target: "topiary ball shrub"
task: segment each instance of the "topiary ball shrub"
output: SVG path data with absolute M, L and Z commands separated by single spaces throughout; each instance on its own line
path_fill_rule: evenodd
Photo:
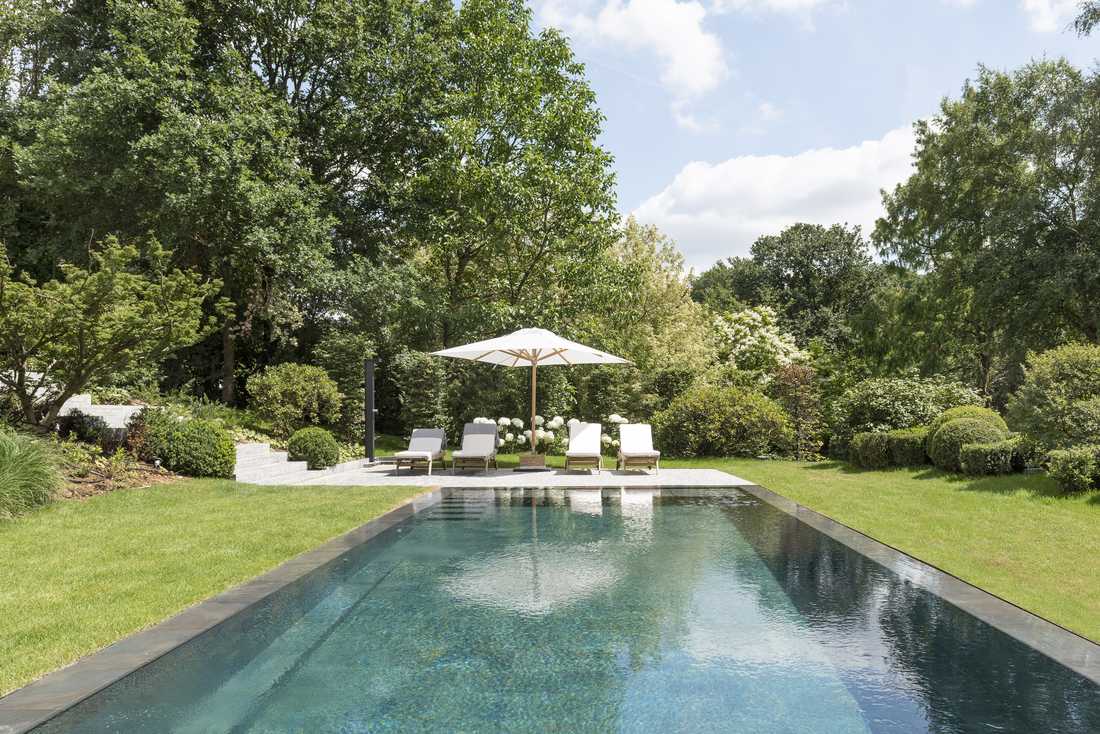
M 1050 452 L 1049 457 L 1048 474 L 1057 481 L 1065 492 L 1078 492 L 1093 489 L 1100 485 L 1100 445 L 1083 445 L 1066 449 L 1058 449 Z
M 171 443 L 168 449 L 168 467 L 174 471 L 188 476 L 205 477 L 232 478 L 234 473 L 236 453 L 236 447 L 229 433 L 217 423 L 201 420 L 191 420 L 181 424 L 171 437 Z
M 995 411 L 985 407 L 974 405 L 965 405 L 947 409 L 937 416 L 929 426 L 929 437 L 946 423 L 961 418 L 972 418 L 983 420 L 1007 433 L 1009 429 L 1004 419 Z
M 8 519 L 50 502 L 60 485 L 61 479 L 53 457 L 37 439 L 0 429 L 0 519 Z
M 1013 472 L 1017 463 L 1016 459 L 1020 442 L 1019 438 L 1013 437 L 992 443 L 981 443 L 965 444 L 960 448 L 959 460 L 961 471 L 966 474 L 974 476 L 1009 474 Z
M 339 462 L 340 448 L 336 440 L 330 432 L 324 429 L 316 427 L 307 427 L 299 430 L 293 434 L 288 443 L 289 458 L 293 461 L 307 461 L 309 469 L 323 469 L 334 465 Z
M 665 455 L 687 457 L 712 456 L 760 456 L 787 453 L 791 447 L 793 434 L 788 417 L 779 405 L 762 394 L 738 388 L 700 386 L 691 389 L 672 401 L 668 408 L 655 414 L 652 421 L 657 446 Z
M 297 429 L 312 425 L 333 424 L 339 419 L 342 397 L 335 383 L 322 368 L 308 365 L 286 363 L 269 368 L 249 379 L 247 385 L 250 396 L 250 405 L 260 417 L 270 421 L 277 436 L 287 438 Z
M 889 438 L 886 432 L 864 432 L 856 434 L 853 438 L 849 455 L 858 466 L 871 469 L 888 467 L 892 463 L 889 446 Z
M 921 426 L 912 428 L 896 429 L 887 433 L 887 440 L 889 448 L 891 463 L 896 466 L 919 466 L 927 463 L 926 444 L 930 428 Z
M 1006 433 L 986 420 L 979 418 L 959 418 L 943 424 L 929 439 L 928 454 L 933 464 L 942 469 L 955 472 L 960 470 L 960 452 L 963 445 L 998 442 L 1006 438 Z

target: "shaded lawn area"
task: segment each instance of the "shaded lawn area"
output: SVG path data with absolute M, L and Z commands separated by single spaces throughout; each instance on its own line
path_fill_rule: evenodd
M 62 501 L 11 522 L 0 523 L 0 689 L 0 695 L 136 631 L 159 622 L 186 607 L 258 575 L 387 511 L 403 500 L 424 491 L 423 487 L 263 487 L 222 480 L 191 480 L 144 489 L 121 490 L 84 501 Z
M 837 462 L 806 463 L 733 459 L 717 460 L 668 461 L 667 465 L 720 469 L 761 485 L 1095 641 L 1100 642 L 1100 492 L 1063 496 L 1054 481 L 1040 474 L 971 478 L 947 474 L 931 468 L 875 471 L 856 469 Z

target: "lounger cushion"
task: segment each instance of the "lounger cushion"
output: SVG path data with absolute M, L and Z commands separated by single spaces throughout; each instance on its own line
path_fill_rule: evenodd
M 597 452 L 577 451 L 566 451 L 565 456 L 568 458 L 600 458 L 601 454 Z
M 660 458 L 660 452 L 655 450 L 652 451 L 644 451 L 620 452 L 619 456 L 626 458 Z
M 458 458 L 491 458 L 496 452 L 485 452 L 459 449 L 453 452 L 451 457 Z
M 442 458 L 442 452 L 436 452 L 405 450 L 394 453 L 394 457 L 398 459 L 418 459 L 422 460 L 437 459 Z

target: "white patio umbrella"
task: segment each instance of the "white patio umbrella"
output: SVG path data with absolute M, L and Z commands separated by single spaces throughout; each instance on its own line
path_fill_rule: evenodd
M 545 329 L 530 328 L 519 330 L 504 336 L 438 351 L 434 355 L 482 362 L 509 367 L 531 367 L 531 384 L 530 447 L 532 455 L 536 453 L 535 436 L 537 370 L 539 366 L 589 364 L 629 364 L 628 360 L 610 354 L 563 338 Z

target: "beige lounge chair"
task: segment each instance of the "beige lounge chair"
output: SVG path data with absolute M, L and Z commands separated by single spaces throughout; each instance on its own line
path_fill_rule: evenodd
M 566 471 L 583 468 L 595 468 L 598 472 L 602 470 L 602 456 L 600 440 L 601 440 L 602 428 L 600 423 L 571 423 L 569 435 L 569 444 L 566 453 L 565 467 Z
M 418 465 L 426 466 L 428 475 L 431 474 L 433 462 L 442 462 L 445 443 L 445 434 L 443 430 L 434 428 L 430 429 L 419 428 L 413 430 L 407 450 L 396 452 L 394 456 L 397 471 L 403 466 L 408 466 L 410 471 Z
M 626 470 L 632 468 L 638 468 L 655 469 L 655 473 L 659 473 L 659 466 L 660 452 L 654 449 L 652 443 L 652 433 L 650 424 L 622 424 L 619 429 L 620 446 L 618 454 L 617 467 Z
M 497 467 L 496 451 L 498 436 L 496 424 L 480 423 L 468 423 L 464 426 L 461 449 L 452 452 L 452 471 L 461 468 L 480 468 L 487 471 L 490 463 Z

